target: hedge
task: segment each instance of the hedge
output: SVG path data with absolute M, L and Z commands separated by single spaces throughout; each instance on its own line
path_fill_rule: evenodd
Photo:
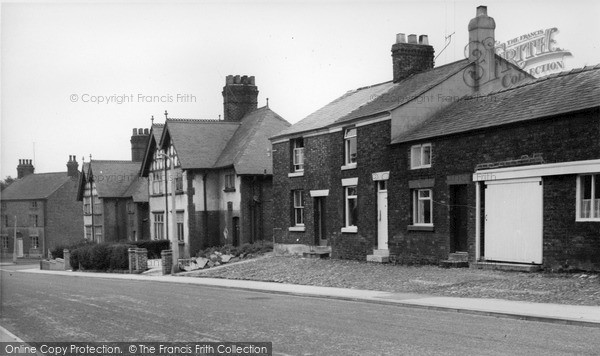
M 85 270 L 105 271 L 110 270 L 125 270 L 129 269 L 128 253 L 128 249 L 134 247 L 134 246 L 127 244 L 119 244 L 99 243 L 101 244 L 85 245 L 77 248 L 71 252 L 70 260 L 73 270 L 78 270 L 80 265 Z

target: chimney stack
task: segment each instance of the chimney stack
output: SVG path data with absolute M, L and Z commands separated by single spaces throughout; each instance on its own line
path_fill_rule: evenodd
M 235 121 L 239 122 L 247 114 L 257 109 L 258 102 L 257 100 L 259 92 L 255 83 L 255 76 L 250 76 L 228 75 L 226 78 L 226 84 L 223 89 L 222 93 L 224 102 L 224 121 Z
M 487 6 L 478 6 L 476 10 L 476 17 L 471 20 L 468 25 L 469 37 L 468 52 L 468 59 L 473 62 L 477 63 L 479 67 L 476 68 L 477 78 L 474 78 L 476 88 L 481 84 L 488 82 L 495 78 L 496 63 L 495 56 L 495 36 L 494 32 L 496 27 L 494 18 L 487 16 Z
M 34 167 L 32 164 L 32 160 L 30 159 L 19 159 L 19 163 L 17 167 L 17 177 L 18 179 L 26 177 L 26 176 L 34 173 Z
M 79 172 L 78 169 L 78 163 L 76 159 L 75 155 L 69 155 L 69 160 L 67 163 L 67 175 L 70 177 L 78 177 Z
M 417 34 L 412 34 L 408 35 L 408 42 L 403 32 L 396 35 L 396 42 L 392 47 L 393 75 L 393 83 L 398 82 L 413 74 L 434 68 L 434 48 L 428 44 L 428 35 L 422 35 L 417 38 Z
M 131 160 L 135 162 L 141 162 L 144 158 L 147 146 L 149 139 L 149 129 L 145 129 L 139 128 L 140 129 L 133 128 L 133 130 L 130 142 L 131 144 Z

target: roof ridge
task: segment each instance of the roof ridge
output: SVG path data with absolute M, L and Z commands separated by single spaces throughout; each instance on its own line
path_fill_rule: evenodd
M 84 162 L 87 163 L 95 162 L 116 163 L 140 163 L 141 165 L 141 162 L 128 160 L 97 160 L 93 159 L 89 162 Z
M 392 82 L 393 82 L 393 80 L 389 80 L 387 81 L 378 83 L 366 86 L 360 87 L 356 89 L 352 90 L 348 90 L 351 91 L 356 91 L 363 90 L 371 88 L 385 84 Z
M 200 123 L 212 123 L 235 124 L 239 124 L 239 122 L 233 121 L 228 121 L 217 119 L 200 119 L 180 118 L 168 118 L 166 123 L 170 122 L 187 123 L 195 124 Z
M 600 70 L 600 64 L 590 66 L 586 66 L 556 73 L 534 79 L 523 84 L 508 88 L 498 90 L 487 93 L 483 95 L 467 95 L 459 100 L 469 100 L 473 99 L 486 97 L 522 88 L 531 85 L 537 84 L 552 79 L 564 77 L 569 75 L 573 75 L 585 72 L 596 70 Z

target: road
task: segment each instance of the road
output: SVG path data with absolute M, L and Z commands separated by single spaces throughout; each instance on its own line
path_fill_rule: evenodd
M 17 271 L 18 267 L 2 267 L 1 275 L 1 325 L 24 340 L 44 342 L 57 341 L 185 341 L 190 342 L 213 341 L 273 341 L 274 355 L 568 355 L 597 355 L 600 348 L 600 328 L 571 326 L 384 305 L 319 298 L 302 297 L 180 284 L 31 274 Z

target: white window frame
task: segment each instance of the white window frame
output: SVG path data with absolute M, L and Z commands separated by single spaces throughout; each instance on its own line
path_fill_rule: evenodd
M 153 172 L 152 175 L 152 194 L 155 195 L 163 194 L 163 190 L 164 182 L 163 177 L 164 179 L 164 172 Z
M 415 169 L 430 168 L 432 160 L 432 143 L 426 143 L 424 144 L 420 144 L 411 146 L 410 157 L 410 163 L 411 169 Z M 429 164 L 423 164 L 425 156 L 425 148 L 429 147 Z M 419 157 L 416 157 L 417 153 Z M 417 163 L 417 158 L 419 159 Z
M 414 226 L 433 226 L 433 193 L 432 189 L 414 189 L 412 193 L 413 206 L 413 213 L 412 222 Z M 422 205 L 419 203 L 429 201 L 429 223 L 425 223 L 424 211 L 422 216 L 421 212 Z M 429 197 L 421 197 L 421 192 L 425 192 L 425 191 L 429 192 Z M 423 218 L 423 222 L 419 222 L 421 215 Z
M 344 165 L 341 169 L 347 169 L 356 168 L 357 164 L 358 149 L 357 148 L 357 128 L 348 128 L 344 130 Z M 352 141 L 354 141 L 355 152 L 353 157 L 350 151 L 352 145 Z
M 305 219 L 304 214 L 305 210 L 304 203 L 304 190 L 293 190 L 293 198 L 294 220 L 294 226 L 299 227 L 304 227 L 305 225 L 304 223 Z
M 102 225 L 98 225 L 94 227 L 94 235 L 95 233 L 94 240 L 97 242 L 101 242 L 103 234 L 103 227 Z
M 297 138 L 293 140 L 292 163 L 293 172 L 304 172 L 304 165 L 305 161 L 304 152 L 304 142 L 303 138 Z M 299 146 L 301 142 L 302 146 Z
M 165 222 L 164 218 L 165 216 L 164 212 L 153 212 L 153 222 L 154 240 L 161 240 L 165 238 L 164 226 Z
M 90 225 L 86 225 L 84 228 L 85 239 L 91 241 L 93 238 L 92 230 L 92 226 Z
M 351 220 L 350 203 L 351 200 L 354 200 L 354 206 L 358 209 L 358 185 L 349 185 L 344 187 L 344 226 L 340 231 L 347 233 L 356 233 L 358 229 L 357 222 L 358 221 L 354 221 L 352 225 L 350 221 Z M 355 189 L 355 194 L 350 195 L 350 189 Z M 358 220 L 358 216 L 357 214 L 356 220 Z
M 577 177 L 576 190 L 576 221 L 586 222 L 600 222 L 600 198 L 596 199 L 594 198 L 596 194 L 600 194 L 596 190 L 596 180 L 600 179 L 600 173 L 594 173 L 590 174 L 582 174 Z M 582 217 L 583 211 L 582 212 L 583 194 L 583 183 L 582 181 L 584 176 L 591 176 L 591 182 L 590 180 L 591 187 L 590 198 L 589 217 Z M 598 205 L 598 209 L 596 209 L 596 205 Z

